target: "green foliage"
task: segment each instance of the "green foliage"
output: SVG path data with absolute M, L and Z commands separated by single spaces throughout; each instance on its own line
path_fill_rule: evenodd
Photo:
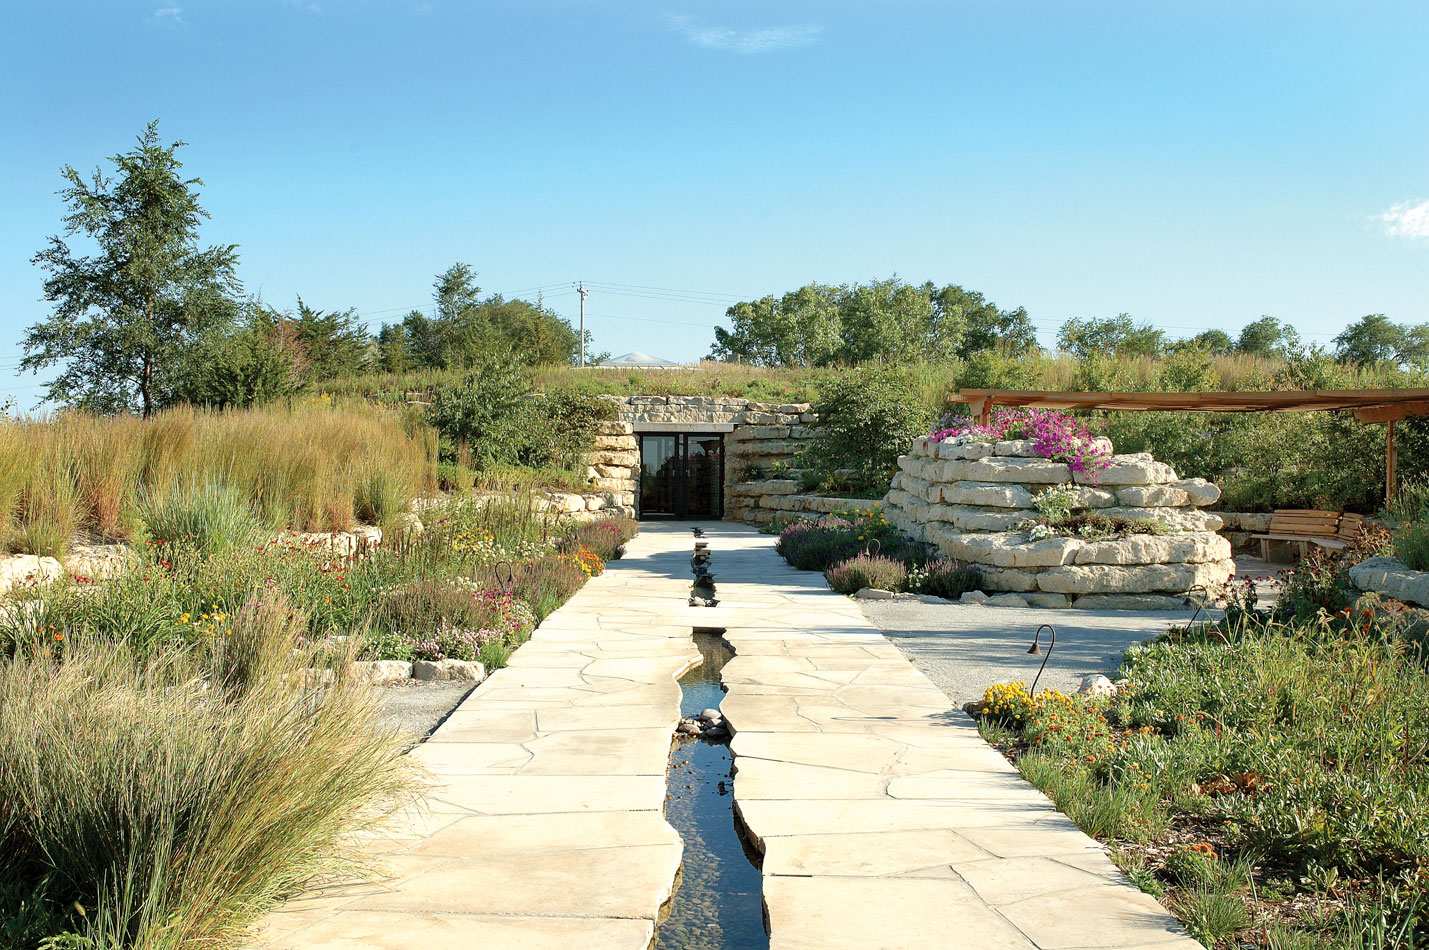
M 1249 909 L 1257 899 L 1279 901 L 1280 946 L 1297 946 L 1308 933 L 1336 941 L 1375 930 L 1423 940 L 1425 923 L 1415 909 L 1423 900 L 1429 857 L 1429 811 L 1421 794 L 1429 775 L 1429 693 L 1418 648 L 1399 640 L 1392 618 L 1358 610 L 1285 622 L 1242 612 L 1235 619 L 1170 633 L 1155 644 L 1128 650 L 1121 674 L 1130 681 L 1108 704 L 1042 692 L 1035 701 L 1015 685 L 992 687 L 983 701 L 981 729 L 990 740 L 1016 750 L 1020 771 L 1090 834 L 1126 844 L 1156 842 L 1148 854 L 1160 854 L 1159 881 L 1141 880 L 1144 888 L 1165 890 L 1169 905 L 1206 946 L 1236 945 L 1254 935 Z M 1342 899 L 1346 911 L 1338 922 L 1307 911 L 1329 894 Z M 1153 869 L 1139 861 L 1142 879 Z
M 499 294 L 481 298 L 474 268 L 458 262 L 434 279 L 434 315 L 415 309 L 399 324 L 382 326 L 378 336 L 379 363 L 390 373 L 417 369 L 446 369 L 467 370 L 499 359 L 525 366 L 572 363 L 578 356 L 580 344 L 577 332 L 555 312 L 522 300 L 507 300 Z
M 1123 313 L 1114 318 L 1069 319 L 1062 325 L 1057 338 L 1058 346 L 1078 359 L 1086 359 L 1095 354 L 1116 356 L 1137 355 L 1157 355 L 1164 347 L 1164 332 L 1147 324 L 1135 324 L 1129 314 Z
M 590 449 L 601 421 L 615 416 L 614 403 L 588 393 L 561 391 L 544 396 L 533 392 L 527 371 L 512 362 L 488 362 L 464 378 L 460 384 L 436 390 L 426 417 L 440 437 L 440 459 L 482 472 L 504 466 L 579 468 L 583 454 Z
M 271 593 L 244 606 L 223 643 L 141 659 L 125 643 L 103 638 L 86 645 L 35 642 L 0 666 L 0 908 L 0 930 L 16 947 L 148 948 L 162 950 L 232 944 L 273 905 L 315 877 L 337 875 L 357 865 L 357 834 L 375 827 L 408 799 L 412 786 L 400 749 L 382 723 L 373 693 L 342 675 L 324 689 L 314 689 L 302 670 L 335 662 L 297 639 L 306 621 Z
M 1403 526 L 1395 531 L 1393 543 L 1395 555 L 1411 569 L 1422 571 L 1429 570 L 1429 522 L 1422 521 Z
M 1288 358 L 1300 345 L 1299 336 L 1292 326 L 1283 323 L 1271 316 L 1265 316 L 1248 324 L 1243 328 L 1237 339 L 1236 348 L 1239 352 L 1262 358 Z
M 1036 349 L 1035 332 L 1024 310 L 1001 311 L 979 294 L 951 284 L 938 289 L 932 282 L 914 286 L 896 278 L 839 286 L 811 284 L 777 298 L 773 295 L 729 307 L 726 315 L 733 323 L 732 329 L 716 328 L 711 358 L 767 366 L 814 366 L 849 365 L 872 361 L 906 362 L 915 361 L 944 362 L 994 348 L 1017 355 Z
M 1414 326 L 1394 324 L 1383 314 L 1371 314 L 1349 326 L 1334 338 L 1337 358 L 1343 361 L 1369 365 L 1389 363 L 1422 367 L 1429 363 L 1429 323 Z
M 98 168 L 88 180 L 70 165 L 62 169 L 67 186 L 60 192 L 69 210 L 64 218 L 65 237 L 55 236 L 32 260 L 48 272 L 43 295 L 56 306 L 50 318 L 26 330 L 22 368 L 36 371 L 62 363 L 62 372 L 48 385 L 48 397 L 58 403 L 104 412 L 138 410 L 146 417 L 170 399 L 187 349 L 205 334 L 233 320 L 239 289 L 236 246 L 198 247 L 198 225 L 207 214 L 198 203 L 199 178 L 182 179 L 176 152 L 184 143 L 161 144 L 157 122 L 151 122 L 131 151 L 111 157 L 117 176 L 109 179 Z M 64 239 L 78 234 L 98 245 L 97 255 L 76 256 Z
M 927 433 L 934 415 L 913 390 L 907 369 L 887 367 L 862 367 L 824 379 L 821 388 L 813 439 L 800 458 L 801 467 L 830 473 L 844 468 L 855 472 L 860 486 L 884 490 L 897 467 L 897 457 L 906 451 L 914 438 Z
M 215 481 L 189 485 L 180 485 L 142 499 L 139 504 L 139 515 L 154 542 L 173 544 L 187 542 L 203 555 L 215 555 L 259 543 L 264 528 L 247 500 L 238 489 Z

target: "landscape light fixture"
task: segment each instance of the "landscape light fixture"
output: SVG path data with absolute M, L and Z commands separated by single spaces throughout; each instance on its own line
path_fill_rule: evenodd
M 1043 659 L 1032 685 L 1030 695 L 1035 699 L 1037 685 L 1055 646 L 1057 638 L 1057 634 L 1054 626 L 1048 623 L 1044 623 L 1036 631 L 1032 645 L 1026 652 L 1034 656 L 1043 655 Z M 1040 644 L 1040 637 L 1043 630 L 1050 630 L 1050 640 L 1044 656 Z

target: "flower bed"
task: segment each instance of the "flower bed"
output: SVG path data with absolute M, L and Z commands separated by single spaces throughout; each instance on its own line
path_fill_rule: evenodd
M 1058 411 L 1019 408 L 993 410 L 988 426 L 979 425 L 967 417 L 950 415 L 943 417 L 927 437 L 934 442 L 949 441 L 960 444 L 1020 440 L 1030 440 L 1035 454 L 1043 458 L 1066 463 L 1071 472 L 1095 478 L 1096 473 L 1110 466 L 1111 450 L 1105 440 L 1094 439 L 1085 423 Z
M 833 590 L 850 595 L 865 587 L 954 599 L 978 587 L 981 577 L 976 569 L 929 553 L 927 547 L 910 541 L 889 524 L 879 507 L 847 512 L 815 520 L 800 520 L 782 528 L 775 550 L 797 569 L 823 571 Z
M 1429 784 L 1425 731 L 1429 724 L 1429 691 L 1413 641 L 1418 636 L 1396 614 L 1354 610 L 1285 621 L 1254 612 L 1241 600 L 1224 621 L 1171 632 L 1153 645 L 1128 651 L 1118 692 L 1107 700 L 1070 697 L 1046 690 L 1031 698 L 1022 683 L 991 687 L 976 710 L 983 734 L 1084 830 L 1110 845 L 1114 859 L 1142 889 L 1161 898 L 1207 947 L 1420 946 L 1429 934 L 1423 907 L 1429 891 L 1429 807 L 1421 793 Z M 1294 618 L 1289 603 L 1279 614 Z

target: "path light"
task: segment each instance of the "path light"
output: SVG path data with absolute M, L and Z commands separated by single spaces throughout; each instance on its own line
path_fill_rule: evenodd
M 1195 624 L 1196 620 L 1200 615 L 1206 603 L 1209 599 L 1209 593 L 1207 589 L 1204 585 L 1197 584 L 1188 589 L 1186 598 L 1184 603 L 1188 606 L 1193 602 L 1190 595 L 1196 591 L 1200 591 L 1202 595 L 1196 602 L 1196 608 L 1186 626 L 1188 630 Z
M 1045 668 L 1056 643 L 1057 634 L 1054 626 L 1048 623 L 1044 623 L 1036 630 L 1033 643 L 1026 653 L 1035 656 L 1044 654 L 1039 644 L 1041 632 L 1045 630 L 1050 631 L 1050 640 L 1041 665 L 1032 685 L 1030 696 L 1035 699 L 1037 684 Z
M 691 529 L 693 534 L 695 538 L 700 538 L 704 537 L 704 529 L 698 526 L 693 526 Z
M 493 571 L 498 584 L 504 587 L 511 587 L 514 577 L 513 567 L 510 561 L 504 560 L 499 560 L 494 566 Z

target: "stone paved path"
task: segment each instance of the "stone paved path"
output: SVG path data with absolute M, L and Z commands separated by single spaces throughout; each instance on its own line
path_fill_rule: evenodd
M 416 754 L 436 776 L 428 810 L 378 846 L 390 853 L 391 879 L 291 901 L 264 932 L 267 947 L 344 948 L 646 948 L 680 860 L 681 844 L 661 815 L 666 754 L 678 713 L 677 675 L 698 659 L 689 639 L 692 626 L 723 628 L 737 655 L 725 668 L 723 710 L 735 731 L 735 807 L 764 856 L 763 879 L 772 950 L 925 950 L 929 948 L 1194 948 L 1158 903 L 1125 882 L 1105 854 L 978 737 L 975 727 L 863 617 L 856 604 L 829 591 L 818 574 L 793 571 L 772 553 L 772 539 L 737 525 L 707 524 L 721 601 L 717 608 L 684 607 L 691 536 L 686 526 L 647 526 L 628 554 L 545 622 L 512 663 L 478 688 Z

